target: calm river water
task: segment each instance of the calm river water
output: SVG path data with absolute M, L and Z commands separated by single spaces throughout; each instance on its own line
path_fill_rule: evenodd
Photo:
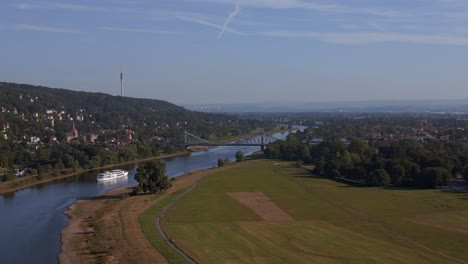
M 0 197 L 0 263 L 57 263 L 60 250 L 60 231 L 66 226 L 68 218 L 62 212 L 77 199 L 89 197 L 103 194 L 110 189 L 137 184 L 134 178 L 138 164 L 118 167 L 129 170 L 129 177 L 119 181 L 104 184 L 96 182 L 97 172 L 90 172 L 53 182 L 46 183 L 5 195 Z M 229 158 L 235 161 L 234 154 L 239 150 L 248 155 L 260 149 L 257 147 L 216 147 L 205 151 L 192 153 L 188 155 L 165 159 L 168 177 L 177 177 L 187 172 L 217 166 L 218 158 Z M 285 138 L 287 133 L 278 133 L 273 136 L 280 139 Z

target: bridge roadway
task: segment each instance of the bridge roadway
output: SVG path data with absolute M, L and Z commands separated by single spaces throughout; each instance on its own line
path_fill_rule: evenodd
M 221 146 L 254 146 L 261 147 L 261 151 L 265 150 L 266 145 L 273 142 L 277 140 L 277 139 L 271 136 L 267 135 L 263 133 L 240 141 L 229 143 L 220 143 L 210 142 L 206 140 L 185 131 L 184 133 L 178 137 L 177 137 L 172 141 L 174 146 L 175 145 L 187 147 L 196 146 L 206 146 L 210 147 Z
M 261 147 L 266 145 L 267 144 L 256 143 L 258 144 L 250 143 L 199 143 L 195 144 L 195 143 L 193 144 L 183 144 L 187 147 L 192 146 L 257 146 Z

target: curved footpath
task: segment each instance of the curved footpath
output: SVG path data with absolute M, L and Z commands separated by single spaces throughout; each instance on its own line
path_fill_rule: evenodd
M 191 187 L 177 197 L 167 205 L 166 205 L 157 217 L 156 216 L 155 223 L 157 228 L 160 235 L 169 247 L 170 247 L 190 264 L 196 264 L 196 261 L 179 248 L 173 243 L 171 239 L 168 238 L 163 229 L 161 223 L 161 219 L 165 214 L 177 201 L 190 192 L 196 187 L 202 178 L 209 174 L 203 174 L 205 175 L 201 175 Z
M 201 178 L 215 171 L 221 170 L 224 168 L 213 168 L 198 171 L 178 177 L 172 182 L 172 186 L 164 194 L 153 200 L 151 195 L 140 195 L 121 199 L 131 192 L 131 188 L 120 188 L 109 191 L 105 195 L 85 200 L 79 200 L 66 211 L 71 217 L 66 228 L 62 230 L 62 251 L 59 257 L 59 263 L 92 263 L 96 262 L 105 263 L 167 263 L 167 261 L 149 242 L 141 229 L 138 217 L 142 213 L 173 192 L 192 186 L 192 190 Z M 97 237 L 94 228 L 95 224 L 99 225 L 99 233 Z M 95 222 L 96 215 L 100 215 L 100 220 Z
M 196 187 L 197 187 L 200 181 L 206 176 L 211 173 L 204 173 L 199 176 L 196 180 L 190 187 L 190 188 L 185 191 L 164 207 L 158 216 L 156 216 L 155 221 L 156 226 L 160 235 L 169 247 L 170 247 L 190 264 L 196 264 L 197 262 L 191 257 L 187 254 L 174 243 L 172 239 L 168 238 L 161 224 L 161 219 L 166 213 L 176 202 L 189 193 Z M 220 171 L 240 164 L 236 163 L 230 165 L 215 169 L 216 171 Z M 209 171 L 214 173 L 214 170 Z

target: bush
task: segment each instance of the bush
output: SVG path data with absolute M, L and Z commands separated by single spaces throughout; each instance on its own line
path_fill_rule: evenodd
M 236 161 L 237 162 L 242 162 L 244 159 L 244 153 L 241 151 L 237 151 L 235 155 Z
M 10 172 L 7 172 L 3 174 L 3 176 L 2 174 L 0 178 L 2 182 L 5 182 L 10 181 L 15 179 L 15 175 L 14 174 Z

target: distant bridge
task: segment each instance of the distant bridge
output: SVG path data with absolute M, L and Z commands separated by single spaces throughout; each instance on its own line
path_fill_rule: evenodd
M 265 149 L 265 146 L 278 140 L 278 139 L 264 133 L 262 133 L 237 141 L 230 143 L 216 143 L 205 140 L 199 137 L 188 132 L 184 131 L 184 133 L 180 135 L 173 139 L 172 144 L 186 147 L 195 146 L 260 146 L 262 151 Z

